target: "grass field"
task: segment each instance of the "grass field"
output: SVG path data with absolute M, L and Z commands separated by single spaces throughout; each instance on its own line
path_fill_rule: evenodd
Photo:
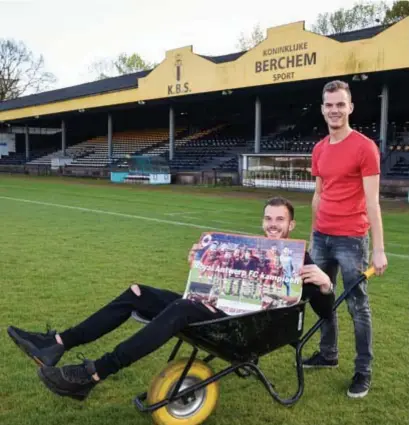
M 109 425 L 151 424 L 150 416 L 139 413 L 132 403 L 132 397 L 146 389 L 154 374 L 164 367 L 172 343 L 109 379 L 95 389 L 85 403 L 52 395 L 38 379 L 35 364 L 19 351 L 7 336 L 6 327 L 11 324 L 33 330 L 44 330 L 47 323 L 60 331 L 75 324 L 120 293 L 133 281 L 183 292 L 186 283 L 188 250 L 205 229 L 260 234 L 262 204 L 273 191 L 169 186 L 161 188 L 113 186 L 104 182 L 69 179 L 35 178 L 0 176 L 1 285 L 0 314 L 1 321 L 0 346 L 0 425 L 38 424 Z M 364 400 L 351 400 L 346 397 L 346 390 L 353 373 L 354 345 L 351 321 L 344 305 L 340 307 L 340 368 L 328 371 L 307 371 L 304 395 L 294 408 L 285 408 L 272 401 L 260 383 L 254 380 L 243 380 L 233 375 L 221 380 L 221 395 L 218 408 L 206 423 L 213 425 L 305 425 L 408 424 L 408 395 L 409 369 L 405 359 L 408 352 L 408 319 L 409 209 L 407 204 L 387 200 L 382 204 L 389 264 L 385 277 L 371 279 L 369 290 L 373 314 L 375 359 L 372 390 Z M 294 351 L 288 347 L 262 358 L 261 365 L 279 391 L 287 395 L 295 388 Z M 61 364 L 79 362 L 77 356 L 81 351 L 87 358 L 96 359 L 140 327 L 131 320 L 120 328 L 96 342 L 67 353 Z M 307 238 L 310 224 L 310 194 L 285 193 L 296 205 L 297 228 L 292 237 Z M 305 355 L 316 350 L 317 336 L 306 346 Z M 308 309 L 306 329 L 314 322 L 314 314 Z M 214 367 L 224 366 L 224 362 L 216 361 Z

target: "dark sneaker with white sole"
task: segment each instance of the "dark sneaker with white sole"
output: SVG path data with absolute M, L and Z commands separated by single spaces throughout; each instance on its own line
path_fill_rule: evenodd
M 358 372 L 353 376 L 351 384 L 347 392 L 348 397 L 353 398 L 361 398 L 365 397 L 368 393 L 371 383 L 371 376 L 363 374 Z
M 79 365 L 71 365 L 60 367 L 62 368 L 44 366 L 38 369 L 38 375 L 43 382 L 52 392 L 61 396 L 67 396 L 80 401 L 84 401 L 97 383 L 91 376 L 96 373 L 94 362 L 90 360 L 85 359 L 83 363 Z
M 60 344 L 58 344 L 55 338 L 56 331 L 47 330 L 47 333 L 31 332 L 26 331 L 10 325 L 7 330 L 10 337 L 18 347 L 30 357 L 38 364 L 41 365 L 53 366 L 58 363 L 65 351 L 64 346 Z
M 302 367 L 307 369 L 310 368 L 337 368 L 338 366 L 338 359 L 327 359 L 319 352 L 315 352 L 311 357 L 307 359 L 303 359 L 302 363 Z

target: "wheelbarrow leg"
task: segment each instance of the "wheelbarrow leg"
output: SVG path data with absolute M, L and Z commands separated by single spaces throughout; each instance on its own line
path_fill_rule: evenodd
M 253 363 L 247 363 L 244 365 L 247 369 L 251 369 L 258 378 L 262 383 L 274 400 L 285 406 L 292 406 L 299 400 L 303 393 L 304 389 L 304 373 L 302 368 L 301 359 L 301 354 L 300 351 L 297 355 L 297 370 L 298 386 L 297 390 L 293 396 L 287 399 L 281 397 L 275 389 L 273 385 L 267 378 L 259 367 Z
M 183 343 L 183 340 L 181 339 L 179 339 L 174 348 L 173 348 L 171 353 L 168 359 L 168 363 L 172 361 L 176 356 L 180 348 Z
M 206 363 L 209 363 L 217 357 L 213 355 L 209 355 L 207 356 L 202 360 Z

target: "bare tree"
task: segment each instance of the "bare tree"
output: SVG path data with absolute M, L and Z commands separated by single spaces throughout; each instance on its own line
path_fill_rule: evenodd
M 258 24 L 254 26 L 254 27 L 250 34 L 251 35 L 247 35 L 242 32 L 239 37 L 238 42 L 236 46 L 240 51 L 245 51 L 249 50 L 257 45 L 265 39 L 265 35 L 261 29 L 259 24 Z
M 93 62 L 89 68 L 90 72 L 94 74 L 97 80 L 99 80 L 117 76 L 124 75 L 140 71 L 153 69 L 156 65 L 155 63 L 151 63 L 144 60 L 142 58 L 139 54 L 135 53 L 129 55 L 125 53 L 121 53 L 114 59 L 107 58 Z
M 33 53 L 28 49 L 24 43 L 6 39 L 0 39 L 0 101 L 14 99 L 25 94 L 37 93 L 48 89 L 57 81 L 53 74 L 44 71 L 44 59 L 42 55 L 35 57 Z

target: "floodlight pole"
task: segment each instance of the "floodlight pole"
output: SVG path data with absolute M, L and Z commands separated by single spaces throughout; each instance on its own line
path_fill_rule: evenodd
M 62 120 L 61 123 L 61 145 L 62 155 L 65 156 L 66 152 L 66 125 L 64 120 Z
M 29 139 L 29 128 L 26 124 L 25 129 L 25 156 L 26 162 L 28 162 L 30 158 Z
M 386 152 L 387 141 L 388 127 L 388 117 L 389 95 L 389 90 L 387 85 L 385 84 L 382 89 L 381 100 L 381 110 L 380 133 L 380 139 L 381 143 L 380 150 L 383 156 Z
M 108 132 L 107 136 L 108 148 L 108 158 L 111 162 L 112 159 L 113 147 L 112 148 L 113 133 L 113 129 L 112 114 L 109 113 L 108 116 Z
M 259 97 L 257 95 L 255 103 L 255 139 L 254 152 L 256 153 L 260 153 L 261 135 L 261 102 Z
M 175 144 L 175 127 L 174 110 L 172 106 L 170 106 L 169 111 L 169 160 L 173 160 L 174 156 Z

